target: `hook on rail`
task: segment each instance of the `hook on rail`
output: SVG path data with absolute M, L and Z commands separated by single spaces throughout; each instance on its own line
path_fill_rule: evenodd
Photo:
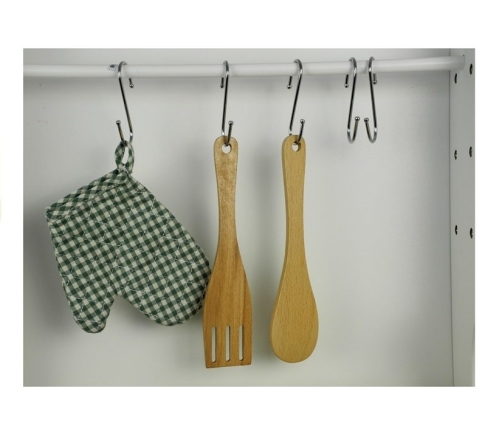
M 358 116 L 355 117 L 354 130 L 352 137 L 351 134 L 351 122 L 355 92 L 356 87 L 357 73 L 357 63 L 354 57 L 352 57 L 348 60 L 351 61 L 353 66 L 352 73 L 353 77 L 352 84 L 352 88 L 347 126 L 347 136 L 349 143 L 353 143 L 356 138 L 360 117 Z M 349 87 L 348 79 L 349 81 L 349 76 L 347 73 L 345 81 L 345 88 Z
M 289 129 L 289 135 L 292 135 L 292 130 L 294 119 L 299 93 L 303 72 L 303 67 L 302 62 L 298 59 L 294 60 L 298 65 L 298 82 L 295 95 L 294 102 Z M 304 118 L 300 120 L 301 125 L 300 132 L 298 136 L 298 139 L 296 143 L 300 142 L 302 138 L 305 121 Z M 293 76 L 290 76 L 287 88 L 291 90 Z
M 119 63 L 117 72 L 120 88 L 125 109 L 127 118 L 130 136 L 129 137 L 129 143 L 133 144 L 132 143 L 133 139 L 133 130 L 126 98 L 122 81 L 122 66 L 128 64 L 124 61 Z M 126 142 L 123 136 L 121 125 L 121 121 L 117 120 L 116 122 L 121 140 L 124 144 Z M 129 87 L 134 89 L 134 85 L 131 78 L 129 78 Z
M 222 120 L 221 135 L 225 137 L 225 123 L 226 117 L 227 97 L 228 93 L 229 73 L 229 66 L 228 61 L 225 60 L 223 64 L 224 64 L 225 68 L 225 76 L 221 78 L 221 82 L 220 87 L 224 89 L 224 96 L 223 115 Z M 225 143 L 225 146 L 228 146 L 230 143 L 232 131 L 233 121 L 229 121 L 229 127 L 228 136 Z
M 369 124 L 369 118 L 365 118 L 364 121 L 366 125 L 367 134 L 369 139 L 371 143 L 375 142 L 377 138 L 377 121 L 375 103 L 373 85 L 377 84 L 376 74 L 373 74 L 372 70 L 374 57 L 371 57 L 368 64 L 368 72 L 370 85 L 371 97 L 372 108 L 374 128 L 374 133 L 372 137 L 371 134 Z

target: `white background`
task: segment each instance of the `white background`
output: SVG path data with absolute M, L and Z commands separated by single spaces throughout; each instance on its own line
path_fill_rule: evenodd
M 24 190 L 25 315 L 24 323 L 25 385 L 90 386 L 299 386 L 428 386 L 453 384 L 451 325 L 449 204 L 449 72 L 379 74 L 375 92 L 379 131 L 375 145 L 368 141 L 363 123 L 355 143 L 348 144 L 345 133 L 351 90 L 344 88 L 345 75 L 303 77 L 294 129 L 298 133 L 300 118 L 304 118 L 307 155 L 305 194 L 305 235 L 307 262 L 319 313 L 319 336 L 316 350 L 308 360 L 299 364 L 285 364 L 273 355 L 267 334 L 284 258 L 285 215 L 280 146 L 287 135 L 295 90 L 286 90 L 287 77 L 230 79 L 227 118 L 234 121 L 233 136 L 240 142 L 236 201 L 237 232 L 253 302 L 253 364 L 248 367 L 207 370 L 203 362 L 201 313 L 182 326 L 170 327 L 157 326 L 121 298 L 116 298 L 105 331 L 95 335 L 83 332 L 74 322 L 61 285 L 44 216 L 44 207 L 114 168 L 114 151 L 119 139 L 114 120 L 126 121 L 117 79 L 26 78 L 24 84 Z M 126 92 L 135 134 L 135 175 L 188 229 L 213 263 L 217 242 L 217 198 L 212 149 L 213 141 L 219 136 L 224 92 L 218 78 L 139 79 Z M 299 57 L 303 62 L 345 61 L 353 55 L 357 60 L 446 56 L 449 50 L 239 50 L 26 50 L 24 64 L 107 64 L 124 60 L 131 64 L 185 64 L 252 63 L 289 62 Z M 367 73 L 358 78 L 353 116 L 372 116 Z
M 147 1 L 132 10 L 115 2 L 90 2 L 78 11 L 78 19 L 66 9 L 67 2 L 49 0 L 43 3 L 27 1 L 7 4 L 0 32 L 5 42 L 0 62 L 3 79 L 0 136 L 2 155 L 3 212 L 0 227 L 2 287 L 6 305 L 0 316 L 5 331 L 0 390 L 4 399 L 4 419 L 21 427 L 50 424 L 52 428 L 87 428 L 90 423 L 103 427 L 136 428 L 140 426 L 166 426 L 166 410 L 171 422 L 184 427 L 189 416 L 191 425 L 203 425 L 208 428 L 229 427 L 237 422 L 255 425 L 307 426 L 332 424 L 357 429 L 383 424 L 388 428 L 469 428 L 500 424 L 498 388 L 502 382 L 500 336 L 500 254 L 497 244 L 502 240 L 500 225 L 502 214 L 499 200 L 495 198 L 500 188 L 500 146 L 492 144 L 496 129 L 497 102 L 502 97 L 500 85 L 494 85 L 494 72 L 502 67 L 497 52 L 498 13 L 485 2 L 462 8 L 448 2 L 424 1 L 405 12 L 390 1 L 352 3 L 336 4 L 336 11 L 314 1 L 305 6 L 254 2 L 254 7 L 246 8 L 246 19 L 239 19 L 231 3 L 192 2 L 170 6 L 169 13 L 152 13 L 157 5 Z M 367 389 L 363 388 L 205 389 L 45 389 L 23 388 L 23 286 L 22 207 L 23 147 L 22 132 L 23 124 L 22 49 L 29 47 L 236 47 L 366 47 L 370 45 L 376 47 L 475 47 L 478 65 L 477 94 L 476 220 L 476 303 L 477 341 L 475 389 Z M 227 407 L 222 414 L 223 401 Z

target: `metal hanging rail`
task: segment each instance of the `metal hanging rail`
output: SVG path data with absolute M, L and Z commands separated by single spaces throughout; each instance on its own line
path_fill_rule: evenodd
M 451 71 L 462 70 L 465 65 L 465 58 L 461 56 L 449 56 L 445 57 L 437 57 L 406 59 L 380 60 L 374 59 L 372 67 L 374 73 L 411 72 L 424 71 Z M 129 65 L 124 67 L 123 75 L 128 78 L 159 78 L 182 77 L 222 77 L 222 64 L 214 65 Z M 107 65 L 24 65 L 24 77 L 31 78 L 35 77 L 48 78 L 116 78 L 115 68 L 111 68 Z M 296 75 L 297 69 L 296 63 L 278 63 L 276 64 L 231 64 L 230 76 L 237 77 L 286 76 Z M 319 62 L 303 63 L 303 75 L 315 75 L 350 74 L 352 69 L 351 61 Z M 358 61 L 358 73 L 368 73 L 368 60 Z

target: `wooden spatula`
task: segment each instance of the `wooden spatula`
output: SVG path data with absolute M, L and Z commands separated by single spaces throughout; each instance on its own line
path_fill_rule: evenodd
M 286 237 L 286 250 L 282 274 L 273 312 L 270 329 L 270 339 L 274 353 L 282 360 L 291 363 L 303 361 L 310 356 L 316 345 L 318 334 L 318 318 L 316 305 L 308 274 L 304 244 L 303 213 L 303 197 L 305 170 L 306 146 L 303 137 L 296 146 L 297 135 L 286 137 L 283 143 L 282 152 L 283 171 L 286 203 L 287 224 Z
M 235 217 L 235 194 L 238 152 L 238 142 L 232 137 L 229 146 L 225 146 L 226 137 L 222 136 L 215 141 L 214 148 L 214 154 L 217 182 L 219 209 L 219 234 L 218 243 L 214 265 L 206 293 L 203 311 L 203 333 L 206 368 L 219 367 L 251 364 L 252 330 L 252 315 L 250 294 L 248 284 L 237 241 Z M 227 154 L 223 149 L 230 150 Z

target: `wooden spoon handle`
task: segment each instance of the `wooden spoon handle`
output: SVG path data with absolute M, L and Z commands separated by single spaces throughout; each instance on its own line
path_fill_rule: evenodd
M 298 362 L 304 360 L 310 356 L 316 345 L 318 333 L 318 320 L 316 304 L 310 283 L 305 255 L 303 221 L 303 196 L 305 172 L 306 146 L 303 138 L 295 148 L 295 141 L 299 136 L 290 136 L 283 141 L 282 152 L 283 170 L 286 201 L 287 228 L 286 233 L 286 249 L 282 275 L 272 317 L 270 332 L 271 343 L 275 354 L 285 362 Z
M 306 148 L 304 139 L 302 139 L 299 145 L 294 144 L 297 136 L 291 136 L 284 141 L 282 148 L 282 158 L 286 208 L 287 235 L 286 244 L 286 261 L 289 266 L 306 267 L 306 263 L 304 243 L 304 230 L 303 213 L 304 187 L 306 156 Z M 293 144 L 298 150 L 293 149 Z

